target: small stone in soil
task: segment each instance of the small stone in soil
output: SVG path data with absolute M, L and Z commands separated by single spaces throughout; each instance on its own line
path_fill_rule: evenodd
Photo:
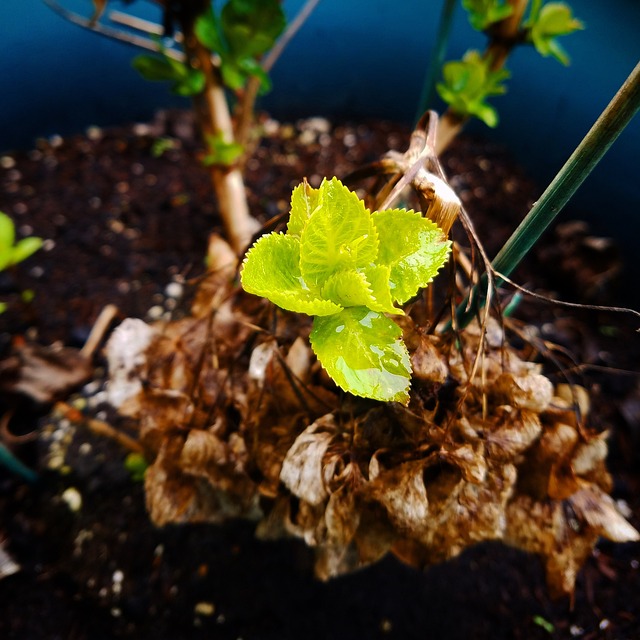
M 72 512 L 77 512 L 81 509 L 82 505 L 82 497 L 79 491 L 74 487 L 68 487 L 61 495 L 62 500 L 64 501 Z

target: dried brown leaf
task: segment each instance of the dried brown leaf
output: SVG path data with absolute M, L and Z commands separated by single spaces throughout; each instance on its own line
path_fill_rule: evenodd
M 75 349 L 58 345 L 46 346 L 27 344 L 14 345 L 11 355 L 0 363 L 0 393 L 26 396 L 39 404 L 51 404 L 57 400 L 65 398 L 69 393 L 90 379 L 93 372 L 91 362 Z
M 323 478 L 324 457 L 334 436 L 335 426 L 333 415 L 331 414 L 316 421 L 298 436 L 286 455 L 282 467 L 280 478 L 286 487 L 296 496 L 312 505 L 319 505 L 327 499 L 328 495 Z

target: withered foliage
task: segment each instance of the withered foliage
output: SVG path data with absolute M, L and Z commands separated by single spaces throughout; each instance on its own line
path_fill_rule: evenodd
M 483 329 L 473 324 L 459 334 L 427 335 L 409 313 L 403 327 L 414 370 L 410 405 L 381 404 L 340 393 L 318 364 L 308 346 L 309 321 L 303 316 L 286 313 L 237 289 L 236 262 L 219 242 L 214 251 L 215 270 L 200 286 L 189 318 L 149 326 L 138 320 L 126 320 L 113 335 L 107 349 L 111 372 L 110 397 L 121 412 L 139 419 L 140 436 L 151 462 L 145 481 L 148 508 L 154 523 L 220 522 L 237 516 L 257 520 L 257 534 L 267 539 L 295 535 L 317 550 L 316 574 L 324 579 L 358 569 L 391 553 L 417 568 L 452 558 L 471 545 L 484 540 L 498 540 L 541 556 L 551 593 L 571 595 L 579 569 L 601 535 L 615 541 L 638 540 L 638 534 L 619 513 L 609 494 L 612 482 L 605 468 L 606 434 L 587 429 L 588 397 L 584 388 L 553 383 L 506 342 L 501 324 L 492 319 Z

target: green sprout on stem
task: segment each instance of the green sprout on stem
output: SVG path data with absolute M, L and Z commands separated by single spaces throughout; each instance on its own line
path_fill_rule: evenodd
M 434 84 L 439 96 L 450 106 L 441 120 L 438 135 L 438 152 L 442 152 L 470 117 L 476 117 L 492 128 L 498 124 L 498 114 L 494 107 L 487 102 L 487 98 L 506 93 L 504 82 L 510 75 L 504 68 L 507 58 L 516 46 L 531 43 L 541 55 L 554 57 L 563 64 L 569 64 L 569 58 L 557 39 L 584 28 L 583 23 L 573 17 L 571 8 L 563 2 L 550 2 L 543 5 L 543 0 L 490 0 L 461 0 L 469 21 L 474 29 L 484 32 L 488 39 L 488 45 L 483 53 L 474 50 L 466 53 L 463 59 L 442 64 L 453 13 L 452 0 L 446 0 L 430 68 L 422 94 L 420 108 L 429 106 L 426 98 L 432 98 Z M 435 86 L 435 66 L 442 67 L 443 81 Z
M 416 212 L 399 209 L 370 212 L 359 198 L 334 177 L 323 181 L 319 189 L 312 188 L 306 181 L 294 189 L 291 200 L 291 212 L 286 233 L 271 233 L 260 238 L 247 253 L 241 274 L 242 286 L 247 292 L 267 298 L 283 309 L 315 316 L 310 337 L 312 349 L 327 372 L 342 389 L 356 395 L 382 401 L 408 402 L 411 367 L 408 351 L 402 339 L 402 328 L 384 314 L 404 315 L 401 306 L 428 284 L 447 260 L 451 245 L 437 225 Z
M 584 24 L 579 20 L 573 17 L 571 8 L 563 2 L 551 2 L 542 6 L 541 0 L 533 0 L 530 15 L 524 26 L 528 31 L 527 40 L 532 42 L 538 53 L 545 57 L 551 56 L 564 65 L 569 65 L 571 59 L 558 41 L 559 37 L 568 35 L 578 30 L 584 29 Z
M 498 114 L 494 107 L 486 102 L 487 97 L 506 93 L 506 88 L 503 82 L 510 77 L 510 73 L 505 69 L 492 70 L 490 60 L 482 56 L 478 51 L 473 50 L 466 53 L 461 61 L 452 61 L 445 64 L 443 68 L 443 82 L 437 84 L 437 90 L 440 96 L 451 108 L 455 112 L 465 116 L 475 116 L 491 127 L 495 127 L 498 122 Z
M 206 81 L 204 73 L 198 69 L 193 68 L 169 55 L 165 49 L 161 48 L 160 52 L 156 55 L 143 54 L 135 57 L 132 62 L 132 66 L 146 80 L 171 82 L 171 90 L 174 94 L 186 97 L 197 95 L 203 91 Z
M 484 31 L 494 24 L 501 21 L 510 16 L 513 12 L 513 6 L 509 4 L 506 0 L 462 0 L 462 6 L 466 10 L 469 22 L 474 29 L 478 31 Z
M 225 85 L 234 90 L 242 89 L 251 75 L 260 79 L 261 90 L 266 91 L 271 87 L 269 77 L 260 64 L 260 57 L 271 49 L 286 26 L 286 19 L 278 0 L 229 0 L 217 15 L 212 8 L 196 20 L 195 32 L 201 44 L 219 56 L 222 78 Z
M 3 271 L 25 260 L 42 247 L 43 242 L 41 238 L 35 237 L 30 237 L 24 238 L 16 242 L 15 239 L 15 226 L 13 220 L 7 215 L 0 211 L 0 271 Z M 24 301 L 29 302 L 30 292 L 32 300 L 32 292 L 25 291 L 22 295 Z M 0 302 L 0 314 L 6 310 L 7 306 L 6 302 Z
M 232 166 L 244 153 L 244 147 L 240 143 L 234 142 L 227 142 L 219 132 L 217 135 L 207 135 L 206 140 L 208 148 L 208 152 L 203 159 L 203 164 L 206 166 L 218 165 L 226 167 Z
M 27 237 L 15 243 L 15 226 L 13 220 L 7 215 L 0 211 L 0 272 L 25 260 L 42 247 L 43 242 L 41 238 L 35 237 Z

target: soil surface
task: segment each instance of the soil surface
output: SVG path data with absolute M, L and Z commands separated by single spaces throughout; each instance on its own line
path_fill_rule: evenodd
M 580 574 L 573 602 L 549 599 L 538 559 L 496 543 L 481 544 L 451 561 L 420 574 L 392 557 L 352 575 L 321 584 L 313 578 L 313 554 L 299 541 L 262 542 L 255 539 L 250 522 L 153 528 L 146 515 L 142 484 L 124 463 L 127 452 L 111 439 L 100 437 L 63 416 L 19 398 L 5 396 L 2 409 L 14 411 L 2 434 L 19 458 L 41 475 L 33 486 L 0 467 L 0 543 L 22 570 L 0 579 L 0 637 L 4 639 L 175 639 L 218 638 L 247 640 L 413 638 L 454 639 L 564 638 L 633 640 L 640 637 L 640 544 L 600 544 Z M 159 115 L 154 123 L 38 142 L 35 151 L 4 156 L 0 163 L 0 208 L 15 220 L 19 236 L 36 235 L 46 239 L 44 249 L 13 270 L 0 274 L 0 294 L 9 307 L 0 318 L 0 346 L 5 355 L 25 340 L 81 347 L 103 306 L 115 303 L 122 317 L 156 318 L 180 309 L 179 292 L 203 271 L 208 234 L 220 224 L 189 114 L 174 112 Z M 526 298 L 515 315 L 539 327 L 543 337 L 571 351 L 575 360 L 574 379 L 592 390 L 592 426 L 611 430 L 609 467 L 615 480 L 613 495 L 636 528 L 640 528 L 640 396 L 637 369 L 640 347 L 634 319 L 601 311 L 568 309 Z M 392 149 L 405 150 L 410 131 L 389 123 L 335 124 L 313 119 L 288 126 L 266 121 L 264 138 L 246 166 L 251 209 L 263 222 L 287 211 L 291 189 L 305 176 L 316 187 L 324 175 L 339 177 Z M 489 252 L 493 256 L 539 193 L 504 150 L 486 142 L 463 137 L 447 152 L 443 163 Z M 515 278 L 538 292 L 578 302 L 613 304 L 626 282 L 612 242 L 590 236 L 584 225 L 564 223 L 548 235 Z M 94 380 L 74 397 L 102 420 L 111 418 L 101 401 L 100 356 Z M 14 439 L 31 433 L 39 435 L 25 443 Z

